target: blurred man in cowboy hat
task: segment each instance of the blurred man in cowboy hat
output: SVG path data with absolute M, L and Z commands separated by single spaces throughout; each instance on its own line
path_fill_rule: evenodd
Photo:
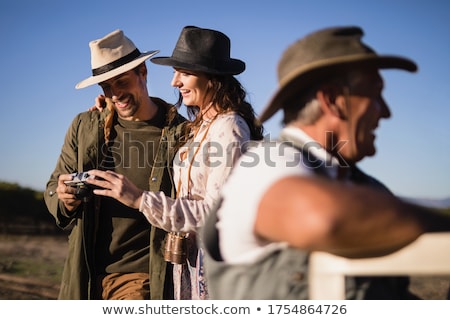
M 97 83 L 102 89 L 108 106 L 104 112 L 88 111 L 76 116 L 67 132 L 59 159 L 47 185 L 45 200 L 49 210 L 61 228 L 72 228 L 69 243 L 69 252 L 64 269 L 59 299 L 157 299 L 172 298 L 171 292 L 164 292 L 165 283 L 172 274 L 163 258 L 162 251 L 166 232 L 151 225 L 139 211 L 126 206 L 111 198 L 103 198 L 93 195 L 92 187 L 83 182 L 85 176 L 76 176 L 72 173 L 81 173 L 92 169 L 111 170 L 111 174 L 123 174 L 130 178 L 136 185 L 145 190 L 162 191 L 169 196 L 175 196 L 175 189 L 171 177 L 171 165 L 176 145 L 184 129 L 185 119 L 178 114 L 175 107 L 158 98 L 150 97 L 147 88 L 147 70 L 145 62 L 159 51 L 140 52 L 131 40 L 119 29 L 99 39 L 90 42 L 92 75 L 76 85 L 77 90 Z
M 308 252 L 315 250 L 325 251 L 347 257 L 369 257 L 390 253 L 413 241 L 423 232 L 450 230 L 450 219 L 423 208 L 402 202 L 378 181 L 359 170 L 357 164 L 362 158 L 375 154 L 375 131 L 380 120 L 390 116 L 390 110 L 382 95 L 384 84 L 378 70 L 391 68 L 414 72 L 417 68 L 413 61 L 401 57 L 380 55 L 361 41 L 364 32 L 359 27 L 338 27 L 321 30 L 308 35 L 293 44 L 284 52 L 278 67 L 279 87 L 260 117 L 263 122 L 279 110 L 283 110 L 285 126 L 278 141 L 267 141 L 249 149 L 241 158 L 222 190 L 222 199 L 202 232 L 208 257 L 205 261 L 211 298 L 216 299 L 308 299 Z M 395 299 L 416 298 L 408 292 L 408 279 L 403 277 L 390 278 L 350 278 L 347 283 L 347 299 Z

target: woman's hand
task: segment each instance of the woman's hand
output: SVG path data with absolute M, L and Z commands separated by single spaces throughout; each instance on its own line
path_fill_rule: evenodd
M 90 177 L 86 181 L 90 184 L 99 187 L 93 190 L 94 194 L 98 195 L 111 197 L 128 206 L 135 209 L 139 209 L 140 204 L 142 197 L 143 191 L 133 184 L 126 176 L 110 171 L 103 171 L 95 169 L 88 171 Z
M 104 95 L 100 94 L 95 98 L 95 102 L 94 106 L 91 107 L 87 110 L 89 111 L 93 111 L 97 110 L 101 112 L 103 111 L 106 106 L 106 98 Z

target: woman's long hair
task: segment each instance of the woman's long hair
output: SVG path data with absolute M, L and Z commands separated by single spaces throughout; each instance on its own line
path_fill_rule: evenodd
M 263 127 L 256 117 L 252 106 L 246 99 L 247 93 L 239 81 L 232 75 L 207 75 L 211 84 L 211 85 L 207 93 L 212 93 L 211 103 L 219 114 L 225 113 L 233 111 L 240 115 L 246 122 L 250 130 L 250 135 L 252 140 L 263 140 Z M 186 136 L 193 132 L 194 129 L 198 128 L 203 120 L 198 106 L 186 106 L 188 116 L 191 121 L 186 127 Z M 176 105 L 178 109 L 182 104 L 183 99 L 180 92 Z

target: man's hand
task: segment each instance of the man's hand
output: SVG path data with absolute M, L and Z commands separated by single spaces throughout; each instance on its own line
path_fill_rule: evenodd
M 58 185 L 56 189 L 56 191 L 58 195 L 58 199 L 62 201 L 64 204 L 67 210 L 71 212 L 75 210 L 80 204 L 81 200 L 77 199 L 75 194 L 76 190 L 77 189 L 66 185 L 63 181 L 69 181 L 73 179 L 73 175 L 71 174 L 61 174 L 58 179 Z

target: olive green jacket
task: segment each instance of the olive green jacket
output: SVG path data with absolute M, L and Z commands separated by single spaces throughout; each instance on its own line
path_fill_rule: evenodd
M 82 204 L 73 212 L 68 212 L 63 203 L 59 200 L 56 191 L 59 174 L 87 171 L 94 168 L 98 168 L 101 162 L 100 147 L 104 141 L 104 130 L 105 118 L 109 112 L 106 108 L 103 112 L 91 111 L 81 113 L 76 116 L 66 134 L 62 149 L 54 171 L 49 179 L 44 196 L 48 210 L 54 217 L 58 226 L 63 229 L 71 229 L 69 237 L 69 251 L 66 259 L 62 277 L 59 299 L 94 299 L 95 286 L 94 257 L 95 231 L 100 205 L 100 197 L 96 197 L 91 201 Z M 164 128 L 164 132 L 149 183 L 149 191 L 160 191 L 162 179 L 171 178 L 172 192 L 167 196 L 175 197 L 176 191 L 172 177 L 172 163 L 176 150 L 175 145 L 182 135 L 186 119 L 178 114 L 173 121 Z M 163 260 L 164 240 L 166 232 L 151 225 L 150 236 L 150 287 L 151 299 L 163 299 L 167 263 Z M 158 98 L 151 98 L 159 105 L 164 105 L 168 108 L 168 104 Z

